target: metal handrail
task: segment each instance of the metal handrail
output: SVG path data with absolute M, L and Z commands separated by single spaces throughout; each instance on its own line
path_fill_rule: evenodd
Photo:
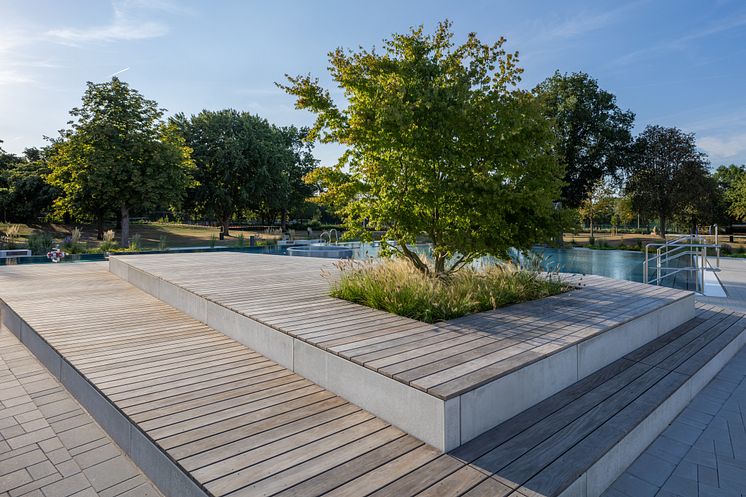
M 643 281 L 646 283 L 660 285 L 663 280 L 682 272 L 696 273 L 695 284 L 695 291 L 704 292 L 704 272 L 708 270 L 709 263 L 708 256 L 708 249 L 714 248 L 716 252 L 716 267 L 719 267 L 720 246 L 718 242 L 717 226 L 715 226 L 715 243 L 707 244 L 704 237 L 697 235 L 687 235 L 662 243 L 650 243 L 645 246 L 645 258 L 643 272 Z M 675 267 L 667 266 L 670 262 L 689 255 L 690 259 L 689 267 Z M 655 264 L 655 277 L 650 277 L 651 262 Z M 655 248 L 655 253 L 651 256 L 651 248 Z

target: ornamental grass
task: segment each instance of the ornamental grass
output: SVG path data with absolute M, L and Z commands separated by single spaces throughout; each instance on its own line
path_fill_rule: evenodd
M 466 267 L 444 278 L 429 276 L 419 271 L 404 259 L 383 259 L 376 261 L 345 261 L 337 264 L 341 274 L 331 282 L 331 296 L 410 318 L 430 323 L 451 319 L 473 313 L 495 309 L 508 305 L 538 299 L 564 292 L 572 288 L 556 274 L 523 269 L 512 263 L 493 264 L 483 268 Z

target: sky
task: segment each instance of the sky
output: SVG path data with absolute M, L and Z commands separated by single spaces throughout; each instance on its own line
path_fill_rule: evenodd
M 256 113 L 279 125 L 311 125 L 314 116 L 294 108 L 294 100 L 275 86 L 287 74 L 311 74 L 332 90 L 327 53 L 336 48 L 377 47 L 388 36 L 422 24 L 430 32 L 441 19 L 451 19 L 457 42 L 473 31 L 486 43 L 505 36 L 507 50 L 520 52 L 520 65 L 525 69 L 521 86 L 531 88 L 557 70 L 564 72 L 584 71 L 599 81 L 600 86 L 616 95 L 618 106 L 636 113 L 635 133 L 650 124 L 674 126 L 696 134 L 698 146 L 707 153 L 714 167 L 729 163 L 746 163 L 746 0 L 519 1 L 507 0 L 290 1 L 218 0 L 207 1 L 147 0 L 0 0 L 0 139 L 6 152 L 21 153 L 25 147 L 45 145 L 44 136 L 56 136 L 69 120 L 69 110 L 79 104 L 87 81 L 104 82 L 116 74 L 169 112 L 192 114 L 207 109 L 235 108 Z M 341 150 L 332 144 L 315 149 L 322 165 L 332 165 Z

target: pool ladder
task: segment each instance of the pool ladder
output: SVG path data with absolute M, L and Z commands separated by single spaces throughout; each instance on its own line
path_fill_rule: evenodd
M 718 241 L 717 227 L 715 225 L 715 243 L 707 243 L 706 238 L 700 235 L 686 235 L 664 243 L 653 243 L 645 245 L 645 257 L 643 273 L 643 282 L 651 284 L 660 285 L 667 279 L 680 273 L 695 274 L 695 292 L 704 293 L 704 277 L 705 273 L 711 265 L 709 261 L 708 249 L 714 249 L 716 258 L 715 268 L 719 268 L 720 256 L 720 245 Z M 672 262 L 689 257 L 689 264 L 685 266 L 671 266 Z M 654 269 L 654 275 L 652 278 L 649 272 Z M 655 251 L 651 253 L 654 247 Z

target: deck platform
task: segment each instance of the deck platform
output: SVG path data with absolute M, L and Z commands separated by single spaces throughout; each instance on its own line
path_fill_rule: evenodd
M 700 305 L 694 318 L 447 454 L 399 430 L 387 422 L 255 352 L 109 273 L 102 263 L 5 267 L 0 272 L 0 319 L 34 353 L 168 497 L 282 495 L 406 496 L 410 495 L 548 497 L 560 495 L 597 496 L 624 470 L 745 342 L 746 315 Z
M 134 255 L 111 257 L 109 270 L 140 288 L 313 381 L 359 405 L 443 451 L 453 449 L 694 317 L 694 298 L 691 292 L 591 276 L 579 276 L 574 279 L 579 288 L 561 295 L 481 313 L 432 325 L 379 311 L 328 296 L 329 280 L 339 274 L 332 260 L 237 253 L 212 254 Z

